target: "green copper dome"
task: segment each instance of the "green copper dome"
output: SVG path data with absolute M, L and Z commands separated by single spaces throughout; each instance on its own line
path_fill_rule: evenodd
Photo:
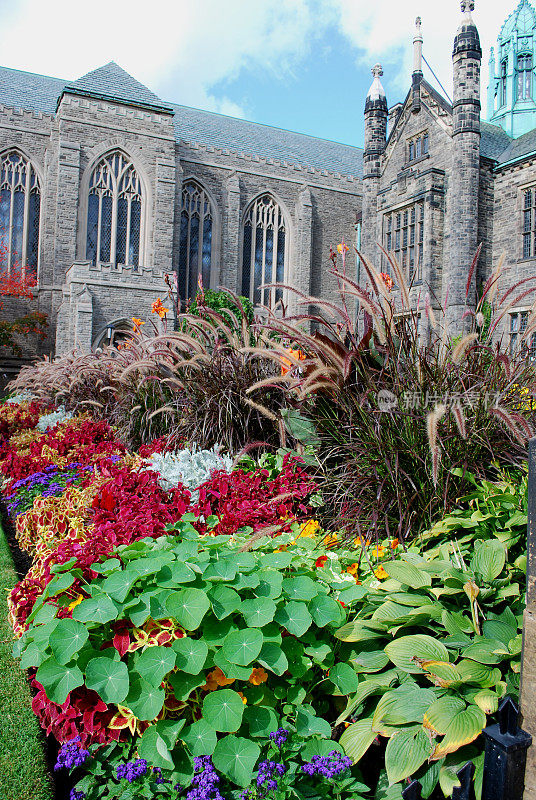
M 536 11 L 530 0 L 521 0 L 502 26 L 497 42 L 496 52 L 492 47 L 490 56 L 488 94 L 488 121 L 500 126 L 511 136 L 516 138 L 536 128 L 536 79 L 535 75 L 536 57 Z

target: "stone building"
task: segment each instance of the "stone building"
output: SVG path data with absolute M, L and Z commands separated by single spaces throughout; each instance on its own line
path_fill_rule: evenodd
M 506 22 L 490 60 L 487 122 L 480 117 L 481 49 L 470 0 L 463 0 L 460 26 L 455 38 L 453 102 L 423 78 L 420 20 L 414 40 L 414 71 L 406 99 L 389 109 L 378 64 L 366 103 L 364 149 L 164 102 L 112 61 L 73 82 L 0 68 L 0 252 L 7 272 L 19 265 L 38 271 L 37 307 L 49 316 L 49 334 L 44 344 L 28 339 L 26 352 L 63 353 L 75 347 L 87 349 L 113 340 L 134 316 L 147 319 L 153 301 L 168 294 L 164 278 L 175 273 L 180 297 L 191 298 L 201 274 L 205 287 L 227 286 L 259 303 L 292 302 L 291 296 L 258 288 L 271 280 L 291 284 L 302 291 L 329 298 L 334 288 L 329 272 L 329 250 L 342 240 L 359 246 L 374 263 L 389 271 L 377 243 L 394 253 L 409 278 L 413 305 L 422 308 L 426 294 L 460 326 L 469 266 L 480 242 L 483 250 L 470 293 L 471 303 L 504 250 L 508 258 L 507 283 L 536 275 L 536 92 L 534 76 L 536 13 L 529 0 L 522 0 Z M 504 332 L 514 345 L 526 322 L 528 307 L 520 307 L 507 316 Z M 3 371 L 16 370 L 16 362 L 4 359 Z

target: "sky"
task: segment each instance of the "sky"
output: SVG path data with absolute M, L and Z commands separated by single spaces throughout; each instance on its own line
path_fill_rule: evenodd
M 371 82 L 370 68 L 379 61 L 384 67 L 383 82 L 390 105 L 403 99 L 411 83 L 412 43 L 416 15 L 422 18 L 425 56 L 450 95 L 452 82 L 451 44 L 461 17 L 459 0 L 285 0 L 85 0 L 0 0 L 0 62 L 5 66 L 72 80 L 112 59 L 166 101 L 211 110 L 362 147 L 364 99 Z M 501 26 L 519 0 L 477 0 L 473 16 L 480 32 L 483 49 L 483 102 L 487 83 L 489 48 L 494 44 Z M 425 78 L 439 88 L 425 65 Z

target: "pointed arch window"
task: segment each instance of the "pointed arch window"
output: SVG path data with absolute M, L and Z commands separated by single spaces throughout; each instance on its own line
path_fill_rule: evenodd
M 0 269 L 8 274 L 15 271 L 24 273 L 28 270 L 36 273 L 38 265 L 39 242 L 40 200 L 40 187 L 37 175 L 30 162 L 21 154 L 14 150 L 2 155 L 0 166 Z
M 89 187 L 86 249 L 86 258 L 94 264 L 100 262 L 115 265 L 126 265 L 138 268 L 140 261 L 142 213 L 142 191 L 139 177 L 131 162 L 120 151 L 106 155 L 97 165 L 92 172 Z
M 532 75 L 533 67 L 532 54 L 525 54 L 517 56 L 517 99 L 522 99 L 526 100 L 532 98 L 532 86 L 533 80 Z
M 499 107 L 506 105 L 507 99 L 507 71 L 508 63 L 507 58 L 502 60 L 501 65 L 499 95 L 500 102 Z
M 248 297 L 257 305 L 274 306 L 282 297 L 282 289 L 260 289 L 261 285 L 269 283 L 283 283 L 285 278 L 287 239 L 287 232 L 282 209 L 270 194 L 265 194 L 254 201 L 249 207 L 245 215 L 243 237 L 242 277 L 241 288 L 242 294 Z
M 199 276 L 201 276 L 204 288 L 210 288 L 213 245 L 214 213 L 210 199 L 204 189 L 196 181 L 189 180 L 184 183 L 182 191 L 179 254 L 179 295 L 183 298 L 193 298 L 196 292 Z

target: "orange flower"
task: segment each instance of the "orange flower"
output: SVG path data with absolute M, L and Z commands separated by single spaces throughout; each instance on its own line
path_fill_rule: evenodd
M 371 556 L 374 558 L 379 558 L 383 557 L 385 553 L 385 549 L 383 545 L 376 545 L 378 546 L 374 546 L 371 552 Z
M 134 325 L 135 329 L 140 327 L 145 324 L 145 322 L 138 318 L 134 317 L 132 317 L 132 321 Z
M 358 564 L 356 563 L 352 563 L 346 570 L 346 572 L 352 575 L 357 582 L 357 575 L 359 568 Z
M 325 537 L 324 541 L 324 545 L 328 548 L 330 548 L 336 546 L 338 542 L 338 538 L 336 534 L 330 534 Z
M 398 548 L 399 544 L 399 540 L 400 539 L 396 538 L 392 540 L 390 544 L 391 549 L 395 549 Z
M 337 250 L 339 254 L 342 254 L 348 252 L 349 248 L 344 242 L 341 243 L 337 245 Z
M 392 290 L 394 284 L 392 278 L 386 273 L 382 272 L 378 275 L 383 281 L 388 291 Z
M 247 700 L 243 693 L 241 692 L 237 692 L 237 693 L 241 698 L 244 705 L 248 704 L 247 703 Z
M 79 594 L 75 600 L 68 606 L 68 608 L 71 612 L 79 603 L 81 603 L 84 598 L 82 594 Z
M 295 350 L 290 348 L 285 351 L 293 358 L 297 360 L 306 360 L 306 355 L 301 350 L 297 349 Z M 282 357 L 281 361 L 282 363 L 281 370 L 281 374 L 284 375 L 294 366 L 293 362 L 289 359 Z
M 249 677 L 248 681 L 254 685 L 258 686 L 262 683 L 266 682 L 268 678 L 267 672 L 262 668 L 253 668 L 251 675 Z
M 310 520 L 303 524 L 298 538 L 306 537 L 304 538 L 314 538 L 320 526 L 318 521 L 314 520 Z
M 170 309 L 164 308 L 161 298 L 158 298 L 157 301 L 153 302 L 151 310 L 152 310 L 152 313 L 156 313 L 162 320 Z
M 207 675 L 207 681 L 205 685 L 200 688 L 206 691 L 213 691 L 220 687 L 229 685 L 233 683 L 235 679 L 228 679 L 220 668 L 217 667 Z
M 318 568 L 322 568 L 328 560 L 328 556 L 326 555 L 322 555 L 316 560 L 315 565 Z
M 382 580 L 388 577 L 388 574 L 382 565 L 373 572 L 378 580 Z

